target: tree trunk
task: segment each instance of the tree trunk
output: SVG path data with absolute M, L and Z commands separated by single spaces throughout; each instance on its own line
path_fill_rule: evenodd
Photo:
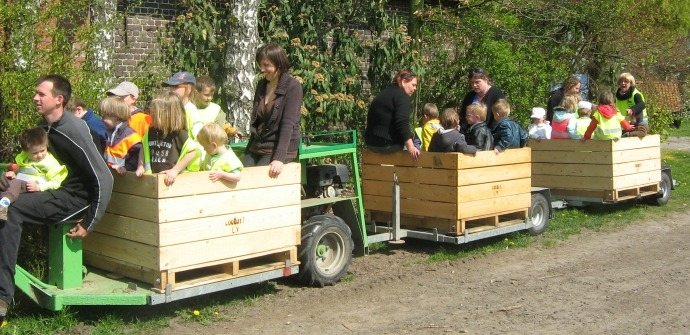
M 96 42 L 93 49 L 93 55 L 85 55 L 93 69 L 96 69 L 105 73 L 109 73 L 112 69 L 113 65 L 114 47 L 114 37 L 115 31 L 112 30 L 113 26 L 112 23 L 115 19 L 117 12 L 117 5 L 116 0 L 94 0 L 90 8 L 91 22 L 92 26 L 98 28 L 98 38 L 94 39 Z M 106 78 L 112 78 L 110 75 Z M 111 83 L 107 83 L 109 87 Z
M 260 0 L 238 0 L 233 2 L 232 14 L 238 19 L 238 26 L 230 30 L 227 40 L 228 46 L 226 50 L 225 64 L 227 71 L 227 77 L 224 86 L 224 99 L 227 103 L 228 121 L 239 130 L 248 135 L 254 91 L 255 67 L 255 51 L 259 45 L 258 34 L 258 24 L 257 20 Z

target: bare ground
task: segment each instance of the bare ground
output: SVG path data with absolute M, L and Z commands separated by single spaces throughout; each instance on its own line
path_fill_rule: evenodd
M 387 251 L 356 258 L 350 268 L 351 280 L 323 288 L 305 288 L 288 281 L 278 281 L 276 294 L 262 296 L 255 304 L 241 304 L 218 311 L 226 318 L 206 325 L 174 319 L 161 334 L 363 334 L 447 334 L 451 333 L 496 334 L 690 334 L 690 315 L 687 311 L 690 298 L 690 209 L 684 213 L 676 213 L 605 232 L 584 232 L 548 249 L 537 241 L 527 248 L 504 250 L 479 257 L 449 262 L 430 264 L 423 262 L 437 246 L 422 242 L 393 247 Z M 686 138 L 672 138 L 663 147 L 671 149 L 690 150 L 690 141 Z

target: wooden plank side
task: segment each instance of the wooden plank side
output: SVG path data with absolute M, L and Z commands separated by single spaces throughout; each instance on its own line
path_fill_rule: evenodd
M 457 214 L 457 207 L 452 203 L 445 203 L 411 199 L 401 199 L 401 203 L 400 206 L 402 214 L 415 215 L 415 216 L 430 217 L 448 219 L 455 219 Z M 370 195 L 364 195 L 364 207 L 369 210 L 373 210 L 390 213 L 392 210 L 392 202 L 391 197 Z
M 411 167 L 421 167 L 453 170 L 484 167 L 488 166 L 509 165 L 520 163 L 526 163 L 531 161 L 530 152 L 530 148 L 522 148 L 518 149 L 509 149 L 499 155 L 494 154 L 493 151 L 486 151 L 478 152 L 476 156 L 467 155 L 459 153 L 441 153 L 423 152 L 420 157 L 415 163 L 406 152 L 401 152 L 389 154 L 383 154 L 375 153 L 369 150 L 364 150 L 362 157 L 363 164 L 380 165 L 406 166 Z
M 529 178 L 531 175 L 531 163 L 518 163 L 509 167 L 503 166 L 488 166 L 477 168 L 473 168 L 458 170 L 406 167 L 379 165 L 363 165 L 363 185 L 366 189 L 367 183 L 371 180 L 375 180 L 388 182 L 392 187 L 393 177 L 393 173 L 397 173 L 399 182 L 406 182 L 432 185 L 465 186 L 490 182 L 523 178 Z
M 83 249 L 93 254 L 105 256 L 142 267 L 156 270 L 159 269 L 159 252 L 157 247 L 96 232 L 92 232 L 87 239 L 84 239 L 83 245 Z
M 83 255 L 84 264 L 91 266 L 110 272 L 119 276 L 124 276 L 153 285 L 157 282 L 160 282 L 160 272 L 152 269 L 142 267 L 138 265 L 125 262 L 109 257 L 104 256 L 93 252 L 84 250 Z
M 560 151 L 534 151 L 532 154 L 532 163 L 552 163 L 575 164 L 585 162 L 592 164 L 615 164 L 636 161 L 644 159 L 656 159 L 660 157 L 660 149 L 656 147 L 635 149 L 634 152 L 626 151 L 604 152 L 582 152 Z
M 635 187 L 645 185 L 652 183 L 659 182 L 661 177 L 660 171 L 651 171 L 618 176 L 612 178 L 606 177 L 584 177 L 572 176 L 568 177 L 544 175 L 534 175 L 532 178 L 532 185 L 536 187 L 546 187 L 560 189 L 597 190 L 614 190 Z
M 205 217 L 230 214 L 249 211 L 284 206 L 299 205 L 301 198 L 301 184 L 291 184 L 257 189 L 248 189 L 236 192 L 229 192 L 160 199 L 158 207 L 158 222 L 161 223 Z
M 457 219 L 470 219 L 483 217 L 491 215 L 496 215 L 497 212 L 504 213 L 527 209 L 531 206 L 531 193 L 525 193 L 500 197 L 496 197 L 488 199 L 458 203 L 457 206 L 458 215 Z
M 253 211 L 188 220 L 171 222 L 159 225 L 160 233 L 160 242 L 159 246 L 166 246 L 227 236 L 243 234 L 272 229 L 290 226 L 301 225 L 301 210 L 299 205 L 292 205 Z
M 242 180 L 237 183 L 223 181 L 211 182 L 208 177 L 210 172 L 189 172 L 181 174 L 177 177 L 174 184 L 167 187 L 164 182 L 164 176 L 156 174 L 138 177 L 132 172 L 128 172 L 125 176 L 115 175 L 114 192 L 136 195 L 151 198 L 164 198 L 212 193 L 225 192 L 293 184 L 299 184 L 301 180 L 301 163 L 291 163 L 285 165 L 281 174 L 275 178 L 269 178 L 268 173 L 269 167 L 267 166 L 245 168 L 242 172 Z
M 159 237 L 159 224 L 155 222 L 141 220 L 109 213 L 105 213 L 105 214 L 100 222 L 96 227 L 94 231 L 100 233 L 124 238 L 125 239 L 150 245 L 158 245 Z
M 613 181 L 613 189 L 618 190 L 629 188 L 645 186 L 654 183 L 660 182 L 661 178 L 661 173 L 658 169 L 657 171 L 652 171 L 632 174 L 620 176 L 615 177 Z
M 459 187 L 405 183 L 400 183 L 400 194 L 402 199 L 416 199 L 435 202 L 455 203 L 473 201 L 529 192 L 531 188 L 530 178 L 521 178 L 521 179 L 498 181 Z M 376 181 L 368 181 L 364 185 L 364 194 L 370 195 L 381 196 L 390 198 L 392 195 L 392 188 L 391 183 Z
M 117 192 L 113 192 L 111 195 L 111 199 L 106 210 L 107 213 L 124 216 L 139 220 L 153 222 L 159 222 L 159 201 L 158 199 Z
M 611 165 L 605 164 L 597 165 L 584 163 L 576 164 L 542 163 L 532 163 L 532 175 L 548 175 L 568 177 L 572 176 L 589 177 L 612 177 L 629 174 L 651 171 L 660 171 L 661 167 L 660 160 L 656 159 L 636 161 Z
M 217 261 L 223 259 L 230 258 L 298 245 L 301 243 L 301 225 L 294 225 L 288 227 L 284 227 L 238 235 L 226 236 L 213 239 L 168 246 L 160 248 L 160 262 L 162 270 L 187 267 L 197 264 Z
M 609 152 L 654 147 L 660 147 L 660 135 L 648 135 L 640 139 L 637 137 L 625 137 L 617 141 L 607 140 L 589 140 L 584 143 L 578 140 L 546 140 L 538 141 L 530 138 L 528 145 L 534 151 L 580 151 Z

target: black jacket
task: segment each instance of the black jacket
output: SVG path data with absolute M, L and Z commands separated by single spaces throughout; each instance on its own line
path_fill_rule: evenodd
M 488 151 L 493 149 L 493 136 L 490 129 L 487 127 L 485 122 L 479 121 L 468 128 L 465 133 L 465 137 L 468 144 L 475 147 L 481 151 Z
M 492 107 L 499 99 L 504 99 L 506 98 L 503 92 L 499 89 L 493 86 L 492 85 L 487 92 L 482 101 L 487 107 L 487 116 L 485 121 L 488 126 L 491 127 L 493 122 L 493 118 Z M 465 96 L 461 104 L 459 112 L 460 120 L 460 124 L 463 130 L 468 128 L 466 117 L 466 112 L 467 106 L 471 105 L 476 97 L 476 93 L 473 91 L 469 91 Z
M 546 116 L 546 120 L 550 122 L 552 121 L 554 113 L 554 108 L 560 105 L 564 97 L 564 92 L 562 88 L 558 89 L 552 93 L 548 100 L 546 112 L 547 112 Z
M 410 107 L 410 96 L 400 87 L 395 84 L 391 84 L 377 95 L 370 105 L 367 117 L 367 123 L 364 137 L 366 145 L 377 146 L 402 145 L 413 136 L 409 123 Z

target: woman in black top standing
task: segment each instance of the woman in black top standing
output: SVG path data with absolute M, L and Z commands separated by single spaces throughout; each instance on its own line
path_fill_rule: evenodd
M 367 124 L 364 138 L 368 149 L 381 153 L 392 153 L 406 149 L 413 160 L 417 160 L 421 152 L 413 145 L 413 134 L 410 128 L 409 120 L 410 112 L 410 96 L 415 92 L 418 82 L 418 76 L 410 70 L 401 70 L 394 78 L 392 83 L 375 97 L 369 108 L 367 119 Z
M 460 125 L 463 132 L 468 128 L 466 113 L 467 106 L 476 103 L 484 103 L 487 108 L 487 116 L 485 122 L 488 127 L 492 128 L 494 125 L 493 115 L 492 110 L 494 103 L 501 99 L 506 99 L 504 93 L 499 89 L 493 86 L 489 78 L 488 72 L 482 68 L 477 67 L 470 70 L 468 74 L 468 80 L 472 90 L 465 95 L 460 107 Z

